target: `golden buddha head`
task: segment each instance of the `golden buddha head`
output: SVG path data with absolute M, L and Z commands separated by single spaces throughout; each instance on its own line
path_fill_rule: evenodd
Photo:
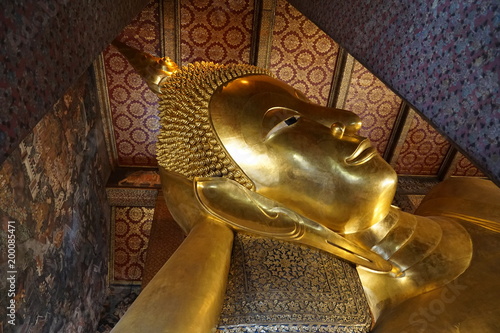
M 196 63 L 183 68 L 162 85 L 162 99 L 160 103 L 160 114 L 162 129 L 158 139 L 157 152 L 160 166 L 190 178 L 220 176 L 234 180 L 247 188 L 276 201 L 306 217 L 322 224 L 335 231 L 348 233 L 358 231 L 374 224 L 386 216 L 395 192 L 396 174 L 388 164 L 380 157 L 367 139 L 356 134 L 362 125 L 359 117 L 351 112 L 312 104 L 302 93 L 274 78 L 265 70 L 250 65 L 218 65 L 210 63 Z

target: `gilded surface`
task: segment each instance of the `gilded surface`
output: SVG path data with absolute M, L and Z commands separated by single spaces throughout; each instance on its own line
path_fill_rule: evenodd
M 182 174 L 190 179 L 196 176 L 223 176 L 237 181 L 251 188 L 251 182 L 234 163 L 231 157 L 225 151 L 211 125 L 208 110 L 210 97 L 219 86 L 237 77 L 252 74 L 267 74 L 266 70 L 247 65 L 232 65 L 224 66 L 212 63 L 201 62 L 184 67 L 162 85 L 162 99 L 159 106 L 162 129 L 158 137 L 157 150 L 159 165 L 175 172 Z

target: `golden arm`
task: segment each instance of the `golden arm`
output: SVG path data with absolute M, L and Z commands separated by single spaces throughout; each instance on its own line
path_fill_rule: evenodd
M 207 219 L 196 224 L 192 229 L 182 244 L 141 293 L 112 331 L 114 333 L 152 333 L 177 333 L 181 332 L 200 333 L 215 332 L 224 298 L 233 239 L 233 232 L 221 223 L 217 223 Z

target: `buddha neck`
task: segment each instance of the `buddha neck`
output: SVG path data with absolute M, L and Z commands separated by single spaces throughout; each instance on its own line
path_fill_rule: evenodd
M 368 228 L 356 233 L 346 235 L 346 238 L 380 255 L 385 259 L 394 263 L 402 272 L 416 262 L 421 260 L 438 245 L 442 236 L 442 231 L 436 223 L 429 219 L 405 213 L 393 207 L 391 207 L 387 216 L 377 223 Z M 423 228 L 424 222 L 428 227 Z M 414 248 L 417 243 L 419 248 Z
M 442 252 L 452 251 L 453 252 L 460 252 L 459 257 L 469 256 L 466 254 L 472 251 L 465 245 L 462 250 L 444 248 L 448 242 L 447 238 L 458 236 L 470 241 L 468 234 L 459 224 L 452 220 L 442 217 L 424 217 L 403 212 L 392 206 L 389 213 L 385 218 L 374 225 L 362 231 L 352 234 L 346 235 L 346 238 L 380 255 L 387 260 L 398 266 L 403 273 L 424 262 L 438 253 L 445 254 L 449 259 L 450 255 Z
M 402 212 L 398 209 L 391 207 L 389 214 L 382 220 L 369 228 L 356 233 L 345 235 L 346 238 L 365 248 L 378 254 L 400 269 L 401 274 L 396 277 L 385 274 L 377 274 L 362 268 L 357 269 L 375 317 L 385 308 L 392 307 L 410 298 L 438 288 L 454 280 L 469 267 L 472 256 L 472 244 L 469 234 L 460 224 L 450 218 L 442 217 L 423 217 Z

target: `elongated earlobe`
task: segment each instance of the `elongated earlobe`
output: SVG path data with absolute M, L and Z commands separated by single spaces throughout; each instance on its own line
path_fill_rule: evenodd
M 378 272 L 390 273 L 394 275 L 399 274 L 399 269 L 377 254 L 362 248 L 320 224 L 298 214 L 275 201 L 248 189 L 236 182 L 226 178 L 216 177 L 206 177 L 204 178 L 195 178 L 194 183 L 195 194 L 201 206 L 211 215 L 223 222 L 234 230 L 266 237 L 270 237 L 309 246 L 323 250 L 350 262 Z

